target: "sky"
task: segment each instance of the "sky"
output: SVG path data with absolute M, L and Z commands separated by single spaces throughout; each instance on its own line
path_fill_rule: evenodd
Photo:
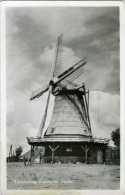
M 60 67 L 58 67 L 58 72 L 60 73 L 72 65 L 80 59 L 86 57 L 87 59 L 87 63 L 84 68 L 84 73 L 75 81 L 78 83 L 85 82 L 86 87 L 90 89 L 90 117 L 93 135 L 97 137 L 109 137 L 112 131 L 120 126 L 120 98 L 119 94 L 120 90 L 120 76 L 119 53 L 119 11 L 117 7 L 72 7 L 52 7 L 48 8 L 34 7 L 11 8 L 6 9 L 6 36 L 7 86 L 7 143 L 8 147 L 12 144 L 16 146 L 21 145 L 26 149 L 28 144 L 25 137 L 37 135 L 45 106 L 47 94 L 45 94 L 38 99 L 31 101 L 29 99 L 33 91 L 47 84 L 50 78 L 50 69 L 54 61 L 55 48 L 57 36 L 63 33 L 63 50 Z

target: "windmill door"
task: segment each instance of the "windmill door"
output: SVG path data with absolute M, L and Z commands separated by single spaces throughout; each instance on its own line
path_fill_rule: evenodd
M 103 151 L 102 150 L 98 150 L 97 153 L 97 163 L 102 164 L 103 162 Z

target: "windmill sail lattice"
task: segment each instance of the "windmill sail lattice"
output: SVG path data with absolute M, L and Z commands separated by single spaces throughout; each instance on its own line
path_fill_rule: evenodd
M 62 33 L 58 38 L 57 43 L 55 55 L 55 61 L 53 65 L 52 66 L 51 75 L 52 73 L 51 80 L 52 82 L 54 79 L 57 75 L 56 70 L 58 65 L 59 65 L 61 57 L 62 41 Z M 43 137 L 46 131 L 46 125 L 48 118 L 49 113 L 48 112 L 50 100 L 51 97 L 52 99 L 51 91 L 52 93 L 52 87 L 50 84 L 49 88 L 47 100 L 44 114 L 40 127 L 40 131 L 38 132 L 38 136 Z M 53 99 L 54 101 L 54 98 Z
M 55 56 L 55 60 L 53 68 L 53 78 L 58 76 L 58 71 L 57 70 L 59 69 L 57 68 L 61 66 L 61 62 L 62 58 L 61 60 L 62 56 L 62 39 L 63 35 L 62 34 L 58 37 L 57 42 Z

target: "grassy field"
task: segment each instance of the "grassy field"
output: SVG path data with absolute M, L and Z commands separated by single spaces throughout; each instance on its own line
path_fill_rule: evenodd
M 23 163 L 8 163 L 7 166 L 7 185 L 8 189 L 119 189 L 120 181 L 120 170 L 119 166 L 111 165 L 100 165 L 94 164 L 93 165 L 87 164 L 89 165 L 83 164 L 70 164 L 72 163 L 66 164 L 35 164 L 31 166 L 24 167 Z

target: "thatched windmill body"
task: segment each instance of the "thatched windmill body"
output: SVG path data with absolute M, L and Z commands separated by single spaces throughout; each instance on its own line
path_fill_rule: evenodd
M 82 73 L 81 71 L 86 63 L 87 63 L 86 58 L 82 59 L 62 73 L 57 76 L 56 73 L 57 66 L 59 66 L 61 49 L 62 47 L 62 35 L 58 37 L 57 45 L 56 49 L 55 62 L 51 70 L 51 77 L 48 85 L 43 89 L 36 93 L 32 95 L 31 100 L 38 98 L 46 92 L 48 93 L 45 110 L 42 121 L 40 127 L 39 133 L 37 137 L 27 137 L 28 142 L 31 146 L 31 159 L 34 155 L 34 149 L 37 146 L 43 146 L 45 150 L 43 157 L 45 161 L 50 162 L 58 161 L 65 162 L 70 161 L 77 162 L 75 161 L 90 162 L 104 162 L 104 152 L 107 145 L 108 141 L 104 139 L 97 139 L 93 138 L 92 133 L 89 112 L 89 90 L 87 90 L 84 83 L 78 85 L 72 81 Z M 54 105 L 51 109 L 52 115 L 51 119 L 48 125 L 48 116 L 50 111 L 51 97 L 54 101 Z

